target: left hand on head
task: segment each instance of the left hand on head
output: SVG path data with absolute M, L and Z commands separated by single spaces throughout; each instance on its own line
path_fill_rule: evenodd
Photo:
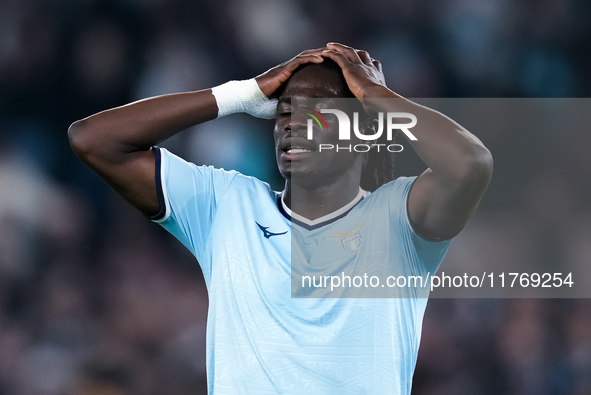
M 334 60 L 341 68 L 346 81 L 351 92 L 360 100 L 372 97 L 383 97 L 384 88 L 387 89 L 381 63 L 373 58 L 364 50 L 357 50 L 351 47 L 337 43 L 329 43 L 326 50 L 322 51 L 321 56 Z

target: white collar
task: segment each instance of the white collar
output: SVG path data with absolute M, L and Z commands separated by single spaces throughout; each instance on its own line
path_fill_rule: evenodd
M 333 212 L 313 220 L 311 220 L 293 212 L 286 204 L 284 200 L 285 193 L 282 193 L 281 200 L 282 207 L 285 212 L 293 219 L 303 223 L 309 226 L 315 226 L 319 224 L 324 222 L 329 221 L 349 211 L 364 198 L 368 196 L 371 192 L 366 191 L 359 187 L 359 191 L 355 198 L 351 202 Z

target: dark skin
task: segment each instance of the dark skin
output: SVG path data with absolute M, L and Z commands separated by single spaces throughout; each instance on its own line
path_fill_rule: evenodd
M 339 99 L 346 98 L 346 89 L 335 72 L 321 67 L 308 67 L 299 71 L 290 78 L 279 98 L 274 134 L 278 167 L 281 174 L 286 180 L 284 199 L 286 203 L 293 211 L 310 219 L 315 219 L 341 208 L 352 200 L 358 194 L 363 162 L 363 156 L 358 153 L 332 150 L 318 151 L 319 144 L 330 144 L 335 145 L 339 144 L 337 118 L 326 114 L 325 119 L 328 124 L 328 131 L 314 133 L 312 141 L 307 139 L 307 117 L 297 101 L 313 97 L 321 97 L 324 108 L 339 108 Z M 292 153 L 288 151 L 294 148 L 302 148 L 310 152 Z M 353 144 L 362 142 L 352 140 Z
M 326 58 L 333 59 L 341 68 L 349 89 L 361 101 L 367 112 L 389 111 L 410 112 L 420 120 L 411 132 L 419 139 L 409 143 L 429 168 L 414 183 L 409 196 L 409 214 L 418 233 L 427 238 L 446 239 L 458 233 L 475 211 L 492 175 L 492 156 L 478 139 L 452 120 L 437 112 L 402 98 L 386 87 L 379 62 L 371 58 L 367 52 L 330 42 L 326 48 L 305 51 L 288 61 L 256 77 L 256 81 L 265 95 L 271 98 L 288 79 L 281 98 L 318 95 L 337 97 L 343 93 L 337 85 L 328 93 L 326 77 L 314 72 L 289 80 L 293 73 L 301 64 L 320 63 Z M 161 96 L 136 102 L 99 113 L 74 123 L 69 130 L 70 142 L 76 154 L 132 205 L 148 216 L 160 210 L 155 181 L 155 157 L 150 147 L 191 126 L 216 118 L 218 109 L 211 89 Z M 350 156 L 345 158 L 333 157 L 331 163 L 338 166 L 334 169 L 325 165 L 313 168 L 311 153 L 287 154 L 283 151 L 287 140 L 301 133 L 301 120 L 294 116 L 292 122 L 280 115 L 276 119 L 274 134 L 277 145 L 278 166 L 286 181 L 286 203 L 298 202 L 297 212 L 307 218 L 314 219 L 330 213 L 351 201 L 358 192 L 362 161 Z M 398 98 L 395 109 L 383 101 L 372 101 L 371 98 Z M 306 177 L 294 178 L 303 182 L 292 182 L 292 175 L 306 174 Z

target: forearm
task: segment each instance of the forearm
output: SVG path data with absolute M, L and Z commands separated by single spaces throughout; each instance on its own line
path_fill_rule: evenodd
M 478 139 L 452 120 L 440 113 L 410 101 L 401 97 L 386 87 L 380 62 L 374 59 L 366 52 L 336 43 L 329 43 L 323 54 L 339 63 L 351 92 L 362 102 L 367 113 L 403 112 L 413 114 L 418 122 L 409 130 L 415 138 L 405 135 L 414 150 L 428 167 L 415 181 L 409 193 L 408 201 L 409 217 L 418 233 L 428 239 L 443 240 L 454 236 L 460 231 L 478 206 L 492 175 L 492 157 L 490 153 Z
M 151 147 L 187 128 L 216 118 L 236 113 L 246 113 L 259 118 L 272 119 L 276 113 L 276 100 L 268 99 L 289 77 L 296 68 L 305 63 L 320 63 L 322 59 L 319 54 L 320 50 L 306 51 L 287 62 L 271 69 L 255 78 L 242 81 L 231 81 L 208 90 L 167 95 L 146 99 L 98 113 L 82 120 L 73 123 L 68 130 L 70 144 L 77 155 L 123 197 L 134 206 L 145 214 L 150 216 L 160 212 L 162 207 L 158 197 L 155 171 L 158 171 L 156 157 L 152 151 Z
M 73 147 L 80 155 L 92 150 L 95 154 L 113 156 L 145 150 L 158 143 L 189 127 L 216 118 L 218 111 L 216 101 L 210 89 L 201 91 L 164 95 L 142 100 L 101 112 L 74 123 L 70 128 L 68 134 Z
M 393 100 L 370 99 L 374 111 L 389 112 L 404 112 L 412 114 L 417 117 L 417 123 L 410 131 L 417 139 L 411 140 L 404 136 L 420 158 L 431 170 L 436 178 L 444 182 L 454 181 L 460 178 L 472 177 L 481 175 L 485 178 L 489 178 L 492 167 L 492 158 L 489 152 L 479 139 L 453 120 L 439 112 L 405 99 L 387 89 L 383 89 L 378 93 L 380 98 L 389 98 Z

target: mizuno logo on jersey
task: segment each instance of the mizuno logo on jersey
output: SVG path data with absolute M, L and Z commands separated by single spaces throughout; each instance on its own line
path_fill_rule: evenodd
M 360 234 L 358 233 L 364 225 L 365 221 L 356 227 L 353 231 L 349 232 L 339 232 L 327 235 L 326 237 L 335 237 L 342 238 L 342 242 L 344 249 L 348 251 L 353 252 L 357 251 L 361 247 L 362 239 Z
M 263 233 L 263 236 L 268 239 L 273 236 L 277 236 L 282 235 L 287 233 L 288 231 L 283 232 L 279 233 L 274 233 L 267 230 L 270 227 L 265 227 L 261 225 L 257 222 L 255 220 L 255 222 Z

